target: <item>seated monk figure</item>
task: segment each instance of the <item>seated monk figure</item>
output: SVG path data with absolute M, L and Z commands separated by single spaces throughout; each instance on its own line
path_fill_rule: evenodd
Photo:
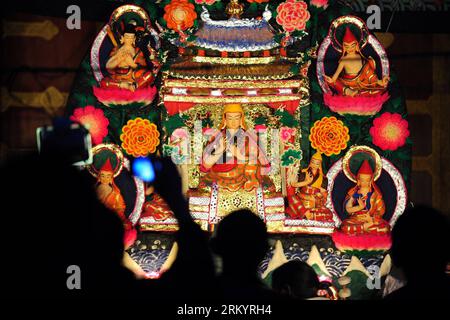
M 353 235 L 368 234 L 381 235 L 390 232 L 390 226 L 383 218 L 385 211 L 385 206 L 381 192 L 374 182 L 374 173 L 369 163 L 366 159 L 361 166 L 357 174 L 357 185 L 349 190 L 344 201 L 345 211 L 350 216 L 344 220 L 341 226 L 341 231 L 347 234 Z
M 296 194 L 288 196 L 288 206 L 286 209 L 286 213 L 293 218 L 304 219 L 327 222 L 333 221 L 333 216 L 331 211 L 325 206 L 327 198 L 327 189 L 328 181 L 322 170 L 322 155 L 318 152 L 313 155 L 307 168 L 302 170 L 299 175 L 299 182 L 291 178 L 290 185 L 296 188 L 300 188 L 299 192 Z
M 149 86 L 153 82 L 154 76 L 150 68 L 147 64 L 144 54 L 140 48 L 136 47 L 135 43 L 136 39 L 136 26 L 132 24 L 128 24 L 125 28 L 124 32 L 120 39 L 120 46 L 115 48 L 111 51 L 110 56 L 106 64 L 109 75 L 103 78 L 100 84 L 100 87 L 105 88 L 119 88 L 134 91 L 137 89 Z
M 100 201 L 109 209 L 115 212 L 119 217 L 122 221 L 124 226 L 125 232 L 125 249 L 133 243 L 136 237 L 136 231 L 133 227 L 131 222 L 126 218 L 125 213 L 126 205 L 124 200 L 118 187 L 114 182 L 114 172 L 109 158 L 105 163 L 99 171 L 97 180 L 96 189 L 97 195 Z
M 262 182 L 271 184 L 269 178 L 266 174 L 270 168 L 269 162 L 264 153 L 258 145 L 256 138 L 246 130 L 244 119 L 244 113 L 240 104 L 229 104 L 224 107 L 222 123 L 220 129 L 222 130 L 210 141 L 205 150 L 200 168 L 201 172 L 205 173 L 202 181 L 208 184 L 215 182 L 220 187 L 232 191 L 237 191 L 241 189 L 247 191 L 251 191 L 260 186 Z
M 357 39 L 347 26 L 343 40 L 342 47 L 342 54 L 337 69 L 332 77 L 324 76 L 325 80 L 331 88 L 337 91 L 338 95 L 349 96 L 371 96 L 383 93 L 386 89 L 390 78 L 385 76 L 382 80 L 378 79 L 376 72 L 376 61 L 371 57 L 367 58 L 361 53 Z

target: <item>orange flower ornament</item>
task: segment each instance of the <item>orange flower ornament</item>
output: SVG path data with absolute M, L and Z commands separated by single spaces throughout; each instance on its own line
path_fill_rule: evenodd
M 349 134 L 349 130 L 342 121 L 337 119 L 337 118 L 333 116 L 331 117 L 324 117 L 320 120 L 316 121 L 311 129 L 309 139 L 311 143 L 312 148 L 316 149 L 317 151 L 326 155 L 326 156 L 337 155 L 343 150 L 347 148 L 347 144 L 350 138 Z
M 122 148 L 130 155 L 135 157 L 146 156 L 156 151 L 156 147 L 158 146 L 160 142 L 159 138 L 160 134 L 155 124 L 150 122 L 148 119 L 137 118 L 128 121 L 126 125 L 122 129 L 122 134 L 120 135 L 120 139 L 122 142 Z

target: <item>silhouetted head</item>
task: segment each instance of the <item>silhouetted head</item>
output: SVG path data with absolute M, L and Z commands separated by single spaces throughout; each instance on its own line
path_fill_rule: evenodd
M 317 292 L 319 288 L 319 282 L 318 277 L 313 268 L 306 263 L 299 260 L 293 260 L 284 264 L 275 270 L 272 275 L 272 288 L 279 293 L 290 295 L 295 298 L 304 299 L 312 298 L 317 296 Z
M 267 231 L 265 223 L 251 211 L 247 209 L 243 209 L 232 212 L 228 215 L 218 224 L 216 236 L 211 240 L 214 252 L 222 257 L 224 265 L 224 269 L 238 265 L 243 270 L 248 271 L 253 270 L 256 272 L 257 266 L 264 257 L 269 248 Z
M 32 155 L 12 160 L 0 169 L 3 183 L 5 187 L 3 193 L 5 206 L 13 209 L 4 218 L 4 242 L 10 249 L 9 259 L 11 263 L 7 268 L 15 289 L 22 292 L 24 286 L 29 294 L 33 294 L 33 289 L 45 296 L 44 291 L 52 295 L 58 295 L 67 291 L 66 281 L 68 276 L 67 269 L 70 265 L 77 265 L 81 268 L 83 288 L 88 289 L 85 280 L 98 278 L 98 274 L 110 274 L 109 267 L 116 268 L 120 265 L 123 253 L 123 226 L 117 215 L 104 207 L 96 197 L 90 177 L 84 175 L 72 166 L 51 158 L 42 158 L 36 155 Z M 34 277 L 33 288 L 29 288 L 29 270 L 38 276 Z M 89 271 L 95 271 L 95 275 Z
M 450 257 L 450 227 L 448 218 L 435 209 L 425 206 L 416 206 L 405 211 L 403 215 L 399 218 L 392 231 L 392 246 L 391 251 L 394 264 L 403 270 L 408 280 L 419 279 L 418 275 L 430 276 L 443 275 Z

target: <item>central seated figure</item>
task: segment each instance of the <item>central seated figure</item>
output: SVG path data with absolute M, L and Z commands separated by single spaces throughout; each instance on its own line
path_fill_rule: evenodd
M 250 209 L 266 221 L 280 221 L 284 219 L 284 203 L 282 195 L 276 191 L 275 185 L 269 176 L 271 167 L 270 162 L 265 151 L 258 143 L 258 134 L 253 130 L 247 130 L 244 111 L 240 104 L 226 104 L 222 114 L 219 129 L 206 129 L 210 136 L 204 148 L 199 169 L 200 176 L 198 186 L 188 191 L 191 213 L 200 219 L 207 219 L 208 223 L 213 224 L 232 211 L 245 208 Z
M 220 188 L 224 188 L 230 191 L 237 191 L 241 189 L 247 191 L 251 191 L 260 186 L 263 181 L 270 184 L 270 180 L 266 176 L 270 169 L 270 164 L 264 152 L 258 145 L 257 136 L 246 130 L 243 110 L 240 104 L 229 104 L 224 107 L 222 123 L 219 132 L 212 137 L 203 154 L 203 160 L 199 170 L 204 173 L 203 182 L 207 184 L 216 183 Z

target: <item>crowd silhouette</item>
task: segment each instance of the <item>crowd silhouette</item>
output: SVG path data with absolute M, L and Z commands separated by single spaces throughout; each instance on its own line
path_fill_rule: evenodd
M 245 209 L 232 212 L 228 215 L 219 223 L 216 234 L 211 240 L 211 245 L 214 252 L 222 258 L 223 271 L 218 277 L 218 292 L 222 301 L 262 301 L 281 300 L 282 296 L 273 291 L 264 284 L 258 276 L 257 269 L 269 249 L 268 236 L 265 224 L 261 219 L 248 209 Z
M 303 261 L 296 260 L 292 260 L 277 268 L 272 275 L 272 287 L 275 291 L 286 294 L 294 298 L 305 300 L 318 298 L 317 293 L 320 287 L 320 283 L 316 273 L 313 268 Z
M 432 208 L 424 206 L 418 206 L 407 209 L 405 213 L 399 218 L 392 231 L 392 241 L 391 254 L 395 266 L 400 269 L 406 281 L 406 285 L 384 297 L 389 300 L 410 299 L 440 299 L 444 298 L 450 301 L 450 279 L 446 272 L 447 265 L 450 260 L 450 226 L 448 218 L 436 210 Z
M 240 210 L 230 213 L 220 222 L 211 240 L 191 218 L 187 202 L 182 194 L 181 180 L 175 166 L 170 159 L 161 159 L 163 166 L 154 186 L 170 207 L 178 221 L 179 229 L 175 236 L 179 247 L 176 259 L 171 268 L 158 279 L 137 279 L 134 274 L 122 265 L 124 228 L 119 217 L 101 204 L 96 197 L 91 181 L 85 171 L 78 170 L 56 154 L 45 156 L 32 154 L 9 160 L 0 169 L 3 186 L 4 221 L 2 235 L 5 246 L 2 279 L 3 290 L 11 297 L 52 298 L 117 298 L 122 299 L 144 297 L 150 301 L 207 302 L 241 301 L 267 302 L 272 301 L 292 301 L 316 298 L 320 283 L 313 269 L 304 262 L 296 261 L 288 262 L 274 271 L 272 288 L 264 284 L 258 275 L 258 266 L 269 250 L 268 234 L 264 222 L 250 210 Z M 449 223 L 446 217 L 432 208 L 418 206 L 406 211 L 399 219 L 393 230 L 392 257 L 395 265 L 403 271 L 407 280 L 406 286 L 388 295 L 385 299 L 396 299 L 449 298 L 449 279 L 445 272 L 449 257 Z M 68 266 L 78 266 L 81 272 L 80 289 L 68 289 Z M 220 274 L 216 274 L 213 254 L 221 258 L 223 269 Z M 416 256 L 418 251 L 423 253 L 421 257 Z

